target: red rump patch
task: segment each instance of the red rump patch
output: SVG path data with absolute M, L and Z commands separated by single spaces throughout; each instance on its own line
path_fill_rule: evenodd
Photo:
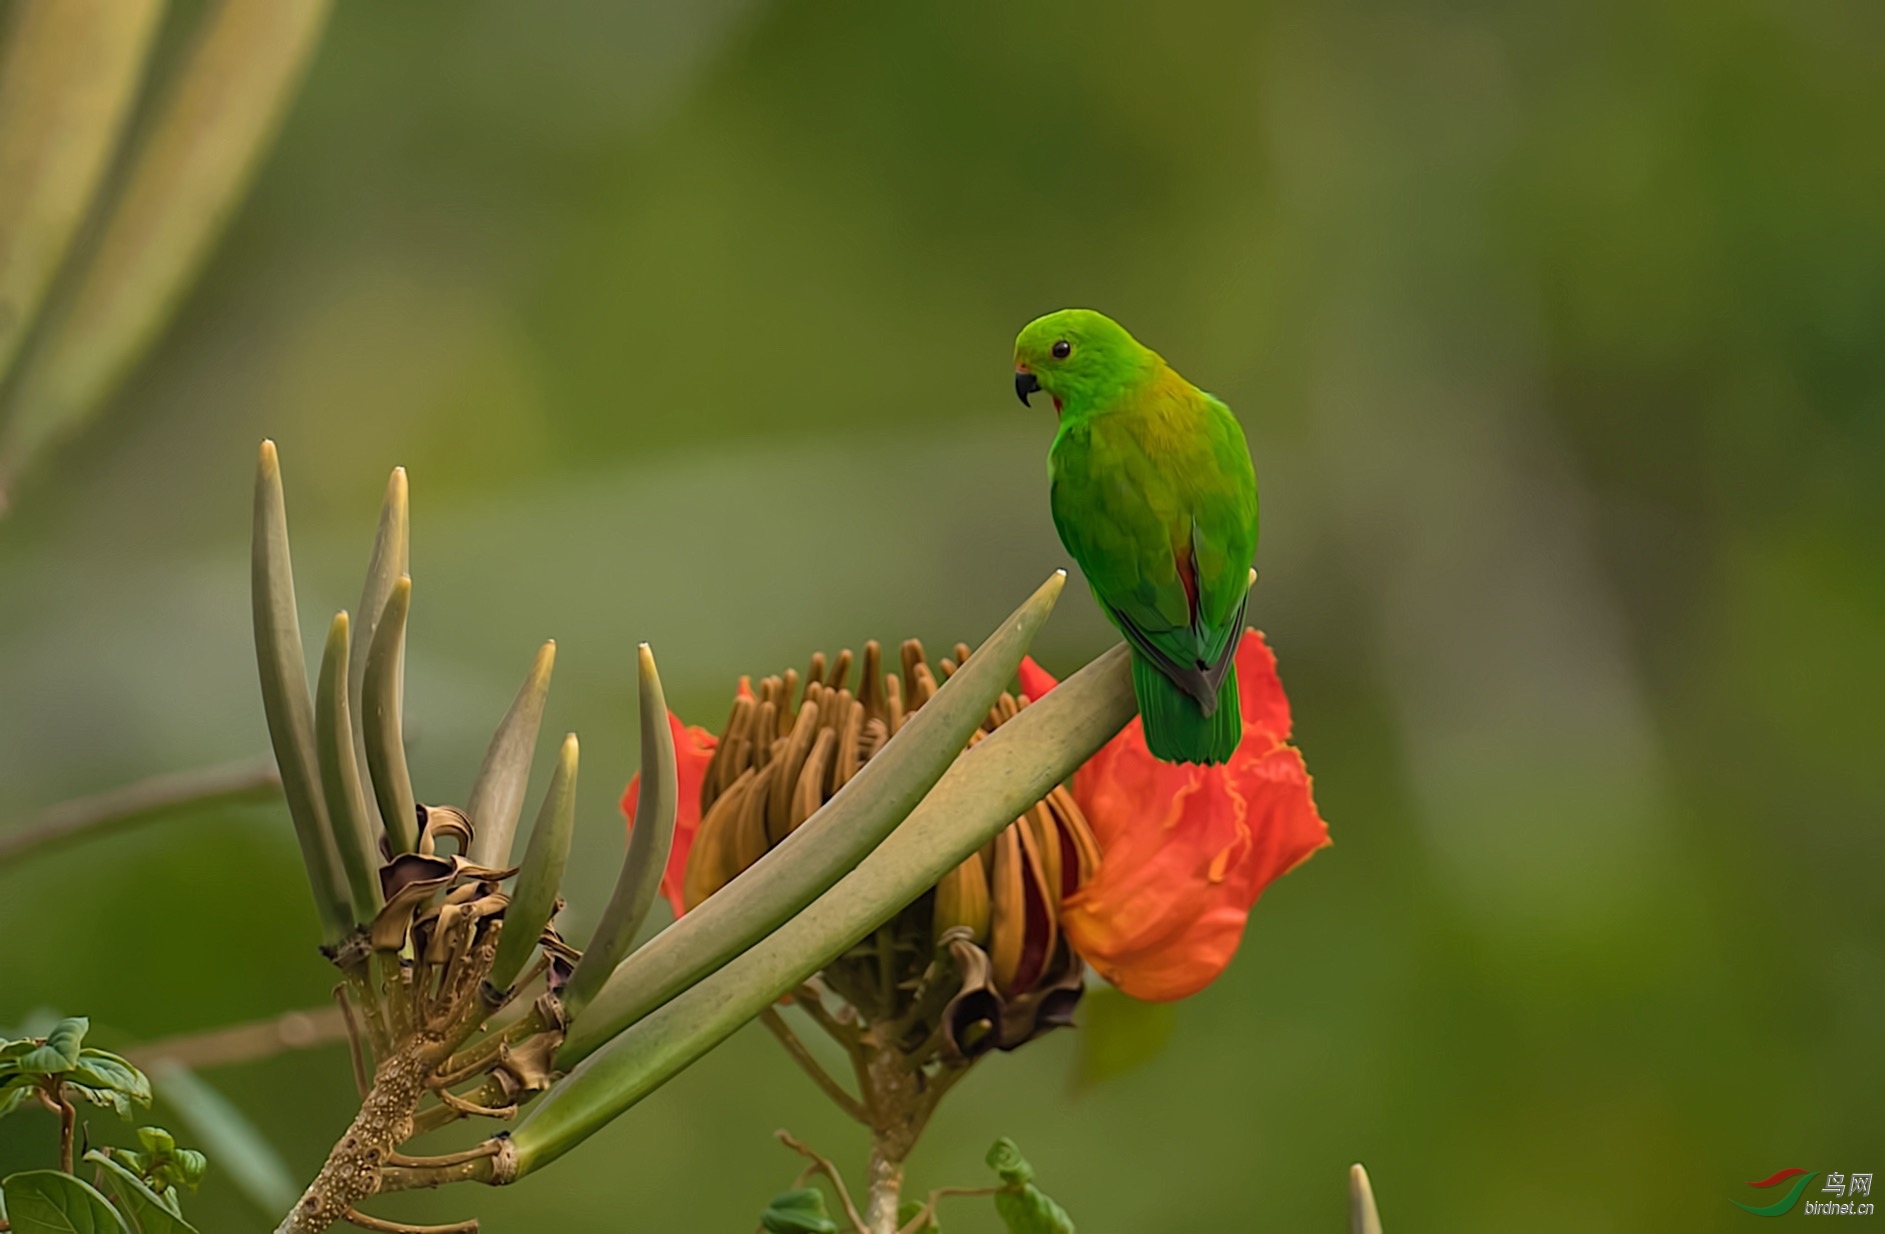
M 1174 547 L 1174 555 L 1176 570 L 1187 597 L 1189 615 L 1193 626 L 1197 622 L 1199 610 L 1199 592 L 1192 552 L 1189 546 Z

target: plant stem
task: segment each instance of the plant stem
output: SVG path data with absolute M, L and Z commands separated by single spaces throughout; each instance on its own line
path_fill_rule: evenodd
M 883 1140 L 874 1140 L 869 1167 L 869 1188 L 864 1217 L 868 1234 L 898 1234 L 898 1214 L 904 1171 L 903 1160 L 892 1156 Z
M 55 1087 L 54 1092 L 61 1119 L 60 1138 L 60 1158 L 62 1171 L 68 1174 L 74 1173 L 74 1147 L 76 1120 L 76 1109 L 63 1090 L 64 1086 L 61 1082 Z
M 169 1063 L 198 1069 L 271 1057 L 286 1051 L 314 1048 L 347 1038 L 347 1028 L 341 1010 L 333 1006 L 286 1012 L 263 1020 L 174 1036 L 124 1051 L 126 1058 L 147 1072 Z
M 761 1021 L 783 1045 L 789 1054 L 826 1095 L 848 1115 L 857 1121 L 868 1124 L 869 1117 L 862 1105 L 842 1087 L 818 1061 L 792 1030 L 775 1008 L 769 1008 L 761 1013 Z
M 103 834 L 152 821 L 176 810 L 280 797 L 280 776 L 271 760 L 256 760 L 154 777 L 109 791 L 52 806 L 27 823 L 0 834 L 0 865 L 10 868 L 14 862 L 96 834 Z
M 868 1234 L 896 1234 L 905 1160 L 913 1149 L 927 1112 L 920 1090 L 918 1074 L 895 1048 L 882 1045 L 870 1045 L 860 1074 L 870 1115 L 873 1142 L 869 1165 L 865 1223 Z

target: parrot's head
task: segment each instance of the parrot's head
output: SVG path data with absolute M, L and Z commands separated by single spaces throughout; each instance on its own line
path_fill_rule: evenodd
M 1069 403 L 1080 409 L 1101 404 L 1114 394 L 1154 374 L 1159 357 L 1139 344 L 1123 327 L 1101 313 L 1087 309 L 1063 309 L 1038 318 L 1022 329 L 1015 346 L 1015 390 L 1025 405 L 1033 392 L 1048 393 L 1059 412 Z

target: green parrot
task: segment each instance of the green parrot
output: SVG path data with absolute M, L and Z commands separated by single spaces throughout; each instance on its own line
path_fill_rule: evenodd
M 1110 318 L 1092 310 L 1066 309 L 1037 318 L 1022 330 L 1015 344 L 1015 388 L 1024 405 L 1035 391 L 1050 395 L 1061 420 L 1048 457 L 1052 514 L 1061 539 L 1086 575 L 1097 600 L 1131 646 L 1134 685 L 1150 752 L 1164 761 L 1207 764 L 1227 762 L 1239 743 L 1242 727 L 1234 663 L 1258 536 L 1258 495 L 1254 469 L 1241 426 L 1225 404 L 1191 384 Z

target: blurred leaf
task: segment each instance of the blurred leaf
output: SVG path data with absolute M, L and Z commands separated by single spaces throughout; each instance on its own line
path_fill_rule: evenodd
M 899 1207 L 897 1220 L 900 1234 L 924 1210 L 924 1205 L 916 1201 L 904 1201 Z M 908 1232 L 910 1234 L 940 1234 L 941 1228 L 938 1217 L 933 1211 L 926 1221 Z
M 997 1172 L 1009 1189 L 997 1193 L 994 1198 L 996 1208 L 1010 1234 L 1074 1234 L 1074 1224 L 1064 1209 L 1033 1184 L 1033 1169 L 1012 1141 L 1004 1136 L 992 1146 L 987 1155 L 987 1164 Z
M 71 1071 L 70 1079 L 74 1082 L 118 1091 L 139 1104 L 149 1106 L 152 1096 L 149 1081 L 145 1074 L 120 1056 L 101 1050 L 87 1048 L 81 1050 L 77 1064 Z
M 226 1174 L 259 1211 L 272 1217 L 288 1210 L 299 1197 L 302 1187 L 263 1133 L 240 1110 L 186 1067 L 169 1063 L 155 1075 L 163 1102 L 177 1112 L 197 1141 L 213 1156 L 220 1176 Z
M 36 1087 L 22 1077 L 17 1077 L 14 1081 L 0 1085 L 0 1119 L 11 1113 L 32 1099 Z
M 129 167 L 121 191 L 102 220 L 96 241 L 51 315 L 9 393 L 0 425 L 0 475 L 18 478 L 44 448 L 74 429 L 105 399 L 159 333 L 240 199 L 262 152 L 267 148 L 325 21 L 330 0 L 222 0 L 211 7 Z
M 0 65 L 0 382 L 20 347 L 90 205 L 135 100 L 163 5 L 162 0 L 19 0 L 5 32 L 6 57 Z
M 78 1065 L 82 1041 L 89 1028 L 89 1020 L 83 1016 L 60 1020 L 46 1035 L 43 1043 L 22 1054 L 13 1061 L 13 1067 L 24 1074 L 47 1075 L 70 1071 Z
M 774 1197 L 760 1219 L 760 1226 L 769 1234 L 838 1234 L 841 1227 L 829 1216 L 822 1191 L 812 1186 L 785 1191 Z
M 549 640 L 539 650 L 529 673 L 493 736 L 464 809 L 475 829 L 469 856 L 474 864 L 508 868 L 513 838 L 530 773 L 540 723 L 555 662 L 555 642 Z
M 1175 1003 L 1153 1003 L 1131 998 L 1109 985 L 1089 989 L 1080 1007 L 1075 1089 L 1084 1090 L 1135 1070 L 1157 1057 L 1169 1044 L 1176 1024 L 1177 1012 Z
M 94 1149 L 85 1155 L 85 1160 L 100 1167 L 107 1185 L 111 1190 L 127 1223 L 135 1234 L 197 1234 L 196 1230 L 178 1214 L 136 1174 L 104 1152 Z
M 15 1234 L 132 1234 L 124 1221 L 103 1195 L 76 1177 L 54 1170 L 36 1170 L 11 1175 L 0 1184 L 5 1196 L 7 1217 Z

